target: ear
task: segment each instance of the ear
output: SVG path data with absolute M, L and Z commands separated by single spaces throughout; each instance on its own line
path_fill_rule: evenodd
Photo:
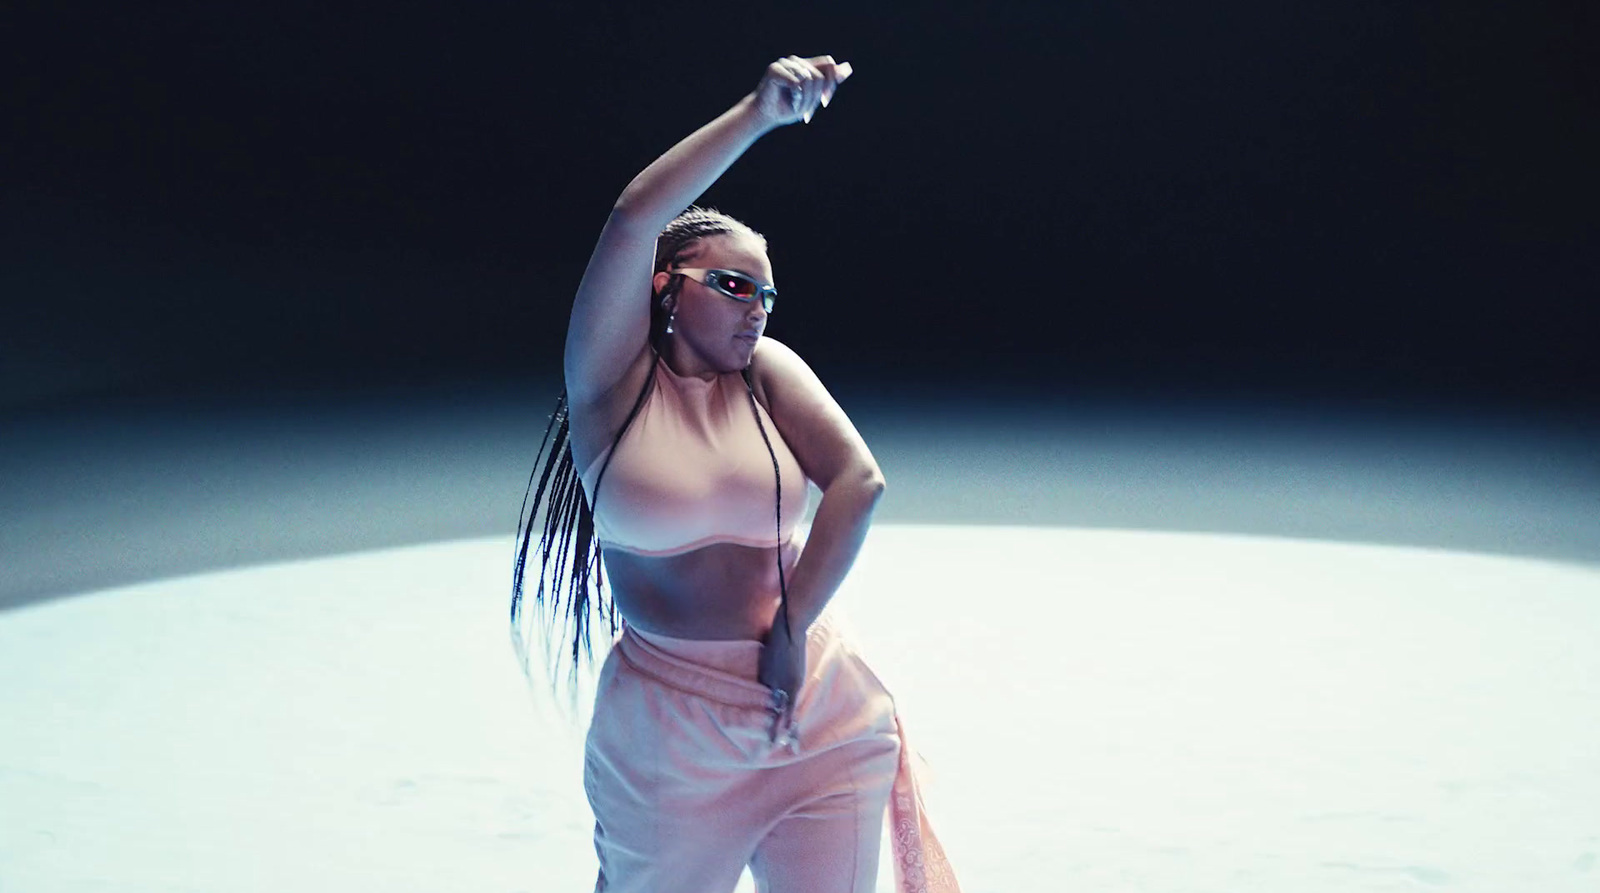
M 663 290 L 671 278 L 672 274 L 667 271 L 659 271 L 654 274 L 652 281 L 652 294 L 654 298 L 659 299 Z

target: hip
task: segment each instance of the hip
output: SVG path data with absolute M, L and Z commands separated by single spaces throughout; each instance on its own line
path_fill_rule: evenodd
M 753 768 L 781 765 L 864 738 L 886 741 L 896 736 L 894 699 L 858 652 L 845 619 L 830 608 L 807 632 L 807 675 L 796 700 L 794 719 L 801 732 L 799 747 L 785 747 L 770 740 L 770 689 L 756 680 L 761 642 L 747 639 L 715 640 L 674 638 L 625 627 L 601 670 L 588 748 L 623 758 L 629 749 L 656 748 L 686 763 Z

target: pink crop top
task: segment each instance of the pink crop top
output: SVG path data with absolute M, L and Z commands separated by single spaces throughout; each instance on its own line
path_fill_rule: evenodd
M 752 410 L 752 399 L 740 373 L 724 373 L 711 380 L 679 376 L 659 356 L 649 395 L 622 438 L 604 475 L 597 504 L 593 488 L 611 448 L 604 449 L 579 476 L 595 510 L 596 533 L 602 547 L 649 556 L 677 555 L 717 542 L 769 547 L 788 542 L 810 503 L 807 478 L 763 406 Z M 776 487 L 772 460 L 756 423 L 758 411 L 782 472 L 782 539 L 775 514 Z

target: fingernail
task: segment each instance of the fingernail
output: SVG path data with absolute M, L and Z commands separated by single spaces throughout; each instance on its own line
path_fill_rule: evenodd
M 804 114 L 802 119 L 803 123 L 808 124 L 811 119 L 813 112 L 809 111 Z
M 829 103 L 831 97 L 830 93 L 825 92 L 822 96 L 821 101 L 821 107 L 827 107 Z

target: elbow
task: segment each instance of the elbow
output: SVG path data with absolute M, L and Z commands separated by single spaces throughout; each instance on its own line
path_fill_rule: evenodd
M 614 204 L 610 215 L 612 219 L 626 220 L 631 217 L 637 216 L 637 211 L 639 203 L 631 186 L 621 193 Z
M 873 464 L 844 472 L 833 478 L 822 488 L 825 496 L 855 505 L 868 511 L 872 510 L 881 498 L 886 489 L 886 481 L 880 470 Z
M 660 231 L 682 208 L 669 207 L 671 199 L 662 195 L 660 186 L 641 172 L 619 193 L 612 206 L 607 226 L 633 231 L 646 231 L 653 240 Z
M 671 206 L 671 199 L 661 195 L 659 185 L 653 185 L 641 174 L 629 183 L 614 202 L 608 222 L 609 226 L 631 232 L 645 233 L 652 239 L 684 208 Z
M 882 497 L 886 489 L 886 480 L 881 471 L 874 465 L 864 470 L 859 479 L 859 487 L 869 505 L 875 505 Z
M 629 195 L 625 193 L 614 205 L 604 228 L 609 232 L 621 234 L 631 237 L 636 237 L 646 234 L 653 240 L 659 232 L 660 227 L 651 228 L 647 216 L 635 201 L 630 200 Z

